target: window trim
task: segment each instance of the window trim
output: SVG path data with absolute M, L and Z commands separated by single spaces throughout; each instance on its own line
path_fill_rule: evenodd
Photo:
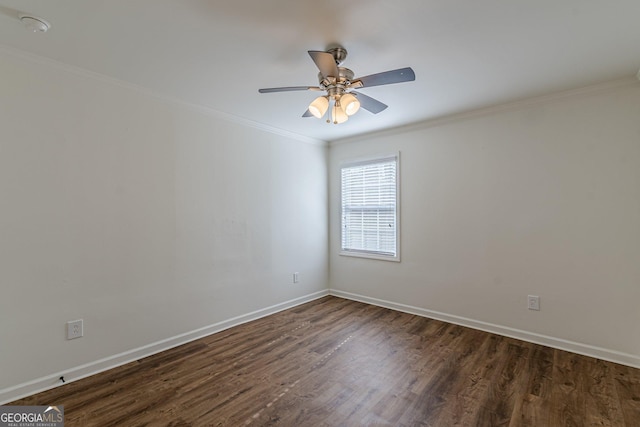
M 401 162 L 400 151 L 389 154 L 378 155 L 342 161 L 339 168 L 340 178 L 339 177 L 340 188 L 339 207 L 338 205 L 340 222 L 338 240 L 339 246 L 339 255 L 344 256 L 379 260 L 395 262 L 400 262 L 401 244 L 401 237 L 400 188 L 400 172 Z M 395 256 L 391 255 L 386 255 L 379 253 L 361 250 L 344 250 L 342 247 L 342 241 L 344 226 L 343 222 L 342 189 L 342 170 L 346 167 L 350 167 L 386 161 L 394 159 L 396 163 L 396 177 L 395 181 L 396 186 L 395 219 L 396 252 Z

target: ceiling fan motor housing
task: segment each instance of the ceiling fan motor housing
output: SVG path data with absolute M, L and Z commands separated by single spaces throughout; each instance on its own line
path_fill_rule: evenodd
M 318 74 L 319 84 L 322 89 L 327 91 L 328 95 L 332 97 L 340 96 L 344 93 L 354 77 L 353 71 L 344 67 L 338 67 L 339 76 L 335 77 L 331 76 L 325 77 L 320 73 Z

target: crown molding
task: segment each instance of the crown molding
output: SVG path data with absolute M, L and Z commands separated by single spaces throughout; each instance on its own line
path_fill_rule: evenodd
M 61 71 L 97 81 L 106 84 L 112 85 L 153 98 L 162 102 L 218 119 L 288 138 L 312 145 L 327 146 L 329 142 L 322 140 L 308 137 L 258 122 L 224 112 L 202 105 L 187 102 L 177 98 L 150 89 L 142 86 L 114 78 L 109 76 L 28 52 L 5 45 L 0 44 L 0 54 L 10 56 L 23 61 L 56 69 Z
M 442 125 L 495 114 L 503 112 L 514 111 L 525 108 L 559 101 L 571 98 L 577 98 L 598 93 L 615 91 L 620 89 L 639 85 L 640 75 L 640 70 L 636 77 L 627 77 L 586 86 L 518 100 L 445 115 L 422 121 L 405 125 L 329 141 L 329 146 L 365 140 L 375 136 L 386 136 L 425 129 Z

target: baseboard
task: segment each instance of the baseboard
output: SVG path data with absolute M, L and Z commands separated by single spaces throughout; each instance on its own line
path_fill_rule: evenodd
M 64 376 L 67 383 L 87 377 L 178 346 L 227 329 L 245 323 L 321 298 L 329 294 L 329 290 L 324 290 L 290 300 L 220 322 L 192 331 L 125 352 L 95 361 L 61 372 L 57 372 L 47 376 L 0 390 L 0 405 L 60 386 L 60 377 Z
M 338 290 L 330 289 L 329 294 L 338 297 L 361 302 L 407 313 L 438 320 L 517 339 L 600 359 L 640 369 L 640 357 L 635 355 L 616 351 L 535 333 L 480 321 L 412 306 L 360 295 Z

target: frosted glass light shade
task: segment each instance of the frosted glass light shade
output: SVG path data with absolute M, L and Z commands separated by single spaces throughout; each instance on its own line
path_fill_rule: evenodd
M 350 116 L 354 114 L 358 111 L 360 107 L 360 103 L 356 96 L 350 93 L 347 93 L 340 98 L 340 104 L 342 108 L 346 115 Z
M 332 110 L 332 121 L 334 124 L 338 124 L 346 122 L 348 120 L 348 116 L 347 115 L 341 107 L 339 103 L 336 102 Z
M 322 118 L 326 112 L 328 108 L 329 104 L 327 97 L 321 96 L 313 101 L 308 107 L 309 111 L 314 117 L 318 118 Z

